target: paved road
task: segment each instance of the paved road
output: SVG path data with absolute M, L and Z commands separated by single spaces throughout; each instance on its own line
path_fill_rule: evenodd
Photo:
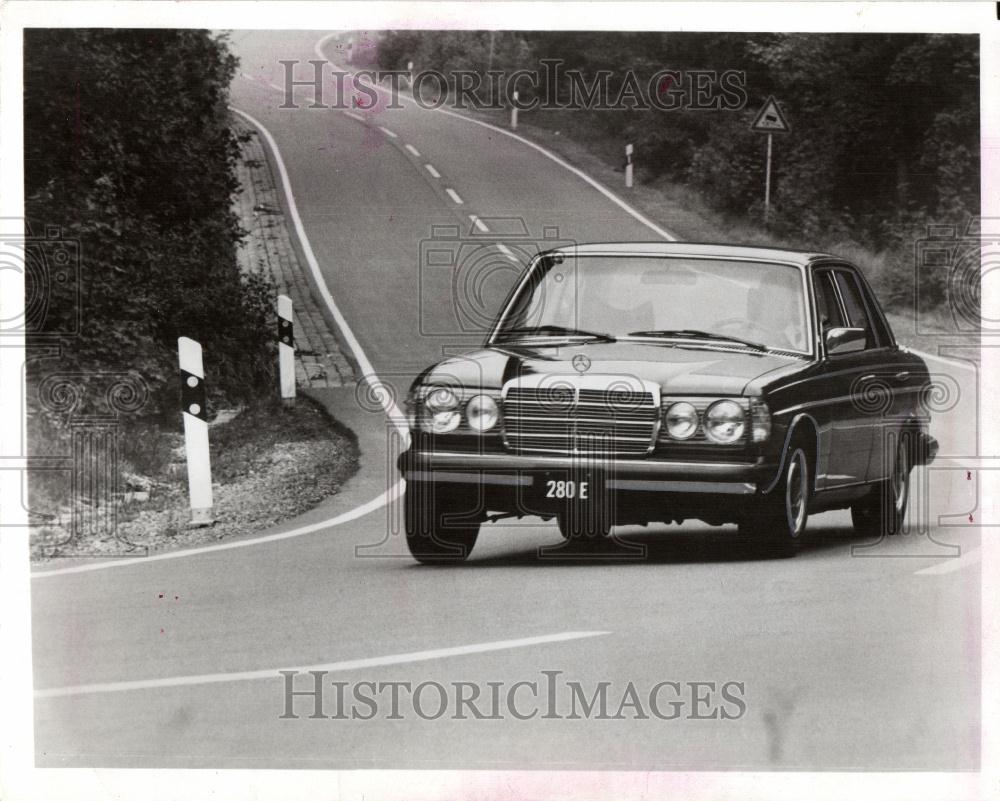
M 398 539 L 364 550 L 387 536 L 385 508 L 323 532 L 231 550 L 39 579 L 32 586 L 38 764 L 167 767 L 331 767 L 715 769 L 973 769 L 979 753 L 979 529 L 963 524 L 975 506 L 975 483 L 958 470 L 932 470 L 928 479 L 931 531 L 872 544 L 853 539 L 843 512 L 813 517 L 805 550 L 793 561 L 769 561 L 734 549 L 724 530 L 695 526 L 628 529 L 621 533 L 647 547 L 646 558 L 588 562 L 537 556 L 537 547 L 560 541 L 554 527 L 533 521 L 487 527 L 469 564 L 457 569 L 421 568 L 398 555 Z M 383 111 L 369 125 L 339 110 L 281 110 L 279 59 L 313 59 L 318 33 L 239 34 L 235 42 L 244 74 L 233 85 L 233 104 L 267 125 L 280 147 L 308 236 L 329 288 L 379 376 L 402 383 L 457 339 L 430 335 L 458 325 L 440 275 L 420 275 L 420 246 L 436 226 L 453 226 L 478 243 L 469 213 L 485 220 L 524 219 L 534 235 L 551 226 L 563 240 L 652 239 L 656 233 L 578 177 L 531 148 L 478 125 L 414 107 Z M 299 720 L 280 719 L 285 701 L 278 668 L 330 664 L 341 681 L 473 683 L 547 681 L 541 671 L 562 671 L 556 682 L 577 681 L 589 694 L 606 680 L 614 715 L 630 681 L 644 699 L 658 682 L 743 682 L 746 712 L 736 719 L 689 719 L 690 702 L 677 720 L 454 719 L 425 720 L 407 710 L 402 719 L 345 720 L 309 719 L 310 705 L 296 701 Z M 943 455 L 961 461 L 975 451 L 975 373 L 935 362 L 931 368 L 949 377 L 958 401 L 934 422 Z M 484 313 L 497 305 L 504 273 L 485 291 Z M 962 556 L 954 559 L 944 544 L 961 544 Z

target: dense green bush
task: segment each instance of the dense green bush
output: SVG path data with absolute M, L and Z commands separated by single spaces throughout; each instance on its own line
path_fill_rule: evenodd
M 209 388 L 217 402 L 236 403 L 271 385 L 272 290 L 265 282 L 242 278 L 234 251 L 243 233 L 232 208 L 238 143 L 231 129 L 226 95 L 237 64 L 222 38 L 197 30 L 28 29 L 25 34 L 25 186 L 27 226 L 35 237 L 57 227 L 63 238 L 79 242 L 79 300 L 69 289 L 52 288 L 47 313 L 30 320 L 29 349 L 40 347 L 53 332 L 74 330 L 73 317 L 80 311 L 79 334 L 60 338 L 61 359 L 39 363 L 33 370 L 54 369 L 96 374 L 103 370 L 136 370 L 152 390 L 144 413 L 176 413 L 178 387 L 175 339 L 186 335 L 203 343 Z

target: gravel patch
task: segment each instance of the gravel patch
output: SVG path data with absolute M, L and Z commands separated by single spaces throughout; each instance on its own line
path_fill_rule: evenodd
M 67 507 L 47 515 L 31 529 L 31 558 L 38 563 L 68 557 L 134 556 L 211 543 L 260 530 L 307 511 L 338 490 L 357 469 L 358 451 L 355 436 L 330 418 L 317 403 L 300 396 L 295 407 L 286 408 L 274 401 L 243 411 L 210 429 L 213 464 L 214 523 L 211 527 L 188 528 L 189 511 L 182 435 L 176 434 L 175 454 L 181 460 L 171 462 L 160 476 L 127 476 L 114 506 L 96 509 L 85 505 L 77 510 L 75 526 L 73 510 Z

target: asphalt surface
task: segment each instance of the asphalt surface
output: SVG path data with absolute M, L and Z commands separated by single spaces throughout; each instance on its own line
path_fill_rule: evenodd
M 752 769 L 972 770 L 979 762 L 980 579 L 974 462 L 977 410 L 975 371 L 932 362 L 954 396 L 932 425 L 941 445 L 941 464 L 915 474 L 911 512 L 928 521 L 929 529 L 871 544 L 853 537 L 846 512 L 813 516 L 802 553 L 793 560 L 768 560 L 733 545 L 731 527 L 664 526 L 618 532 L 646 552 L 587 562 L 537 550 L 561 542 L 554 525 L 531 520 L 486 526 L 470 561 L 458 569 L 417 567 L 391 532 L 394 504 L 302 536 L 176 558 L 35 578 L 32 590 L 37 761 L 40 766 L 201 767 Z M 656 233 L 571 172 L 526 145 L 482 126 L 410 105 L 358 120 L 343 111 L 282 108 L 280 59 L 314 59 L 318 33 L 236 34 L 243 73 L 233 85 L 232 103 L 267 126 L 281 150 L 302 222 L 329 289 L 381 380 L 400 386 L 449 347 L 474 346 L 478 335 L 460 336 L 447 272 L 421 268 L 421 244 L 442 238 L 434 226 L 450 228 L 502 264 L 501 241 L 517 256 L 523 239 L 493 236 L 513 219 L 540 240 L 546 227 L 560 241 L 657 239 Z M 404 703 L 402 719 L 390 719 L 386 702 L 372 720 L 309 719 L 311 704 L 295 700 L 299 719 L 281 719 L 286 699 L 279 669 L 333 664 L 337 681 L 476 683 L 546 682 L 542 671 L 562 671 L 558 682 L 577 681 L 590 693 L 607 681 L 612 716 L 631 681 L 643 700 L 659 682 L 742 682 L 745 711 L 734 719 L 692 719 L 690 702 L 674 720 L 646 719 L 565 719 L 566 693 L 560 695 L 560 718 L 484 720 L 423 719 Z M 393 485 L 380 413 L 358 415 L 370 468 L 342 498 L 368 501 Z M 490 317 L 514 273 L 498 270 L 485 286 L 475 314 Z M 336 392 L 324 397 L 334 408 L 354 401 Z M 336 61 L 338 39 L 325 49 Z M 491 230 L 478 232 L 470 213 Z

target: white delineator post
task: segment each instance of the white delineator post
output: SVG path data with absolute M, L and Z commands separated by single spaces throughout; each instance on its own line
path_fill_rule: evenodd
M 412 92 L 413 82 L 413 76 L 414 62 L 410 60 L 407 64 L 408 78 L 409 82 L 409 86 Z
M 626 145 L 625 150 L 626 159 L 625 168 L 625 185 L 628 189 L 633 187 L 633 158 L 634 148 L 632 143 Z
M 513 93 L 513 103 L 511 113 L 511 119 L 510 126 L 512 130 L 516 130 L 517 126 L 518 110 L 517 103 L 519 99 L 519 93 L 515 90 Z
M 185 440 L 192 528 L 213 525 L 213 497 L 204 380 L 204 374 L 201 344 L 185 336 L 177 339 L 182 382 L 182 410 L 184 422 Z
M 287 295 L 279 295 L 277 299 L 279 349 L 279 366 L 281 393 L 282 399 L 286 405 L 294 405 L 296 394 L 295 359 L 293 313 L 293 307 L 292 300 Z
M 768 132 L 767 137 L 766 168 L 765 173 L 765 189 L 764 212 L 764 221 L 766 226 L 769 219 L 770 195 L 771 172 L 772 152 L 772 134 Z

